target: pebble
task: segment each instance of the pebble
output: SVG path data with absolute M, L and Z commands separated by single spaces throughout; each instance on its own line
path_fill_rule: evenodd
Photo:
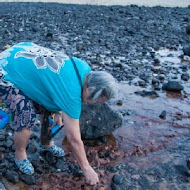
M 166 110 L 162 111 L 162 112 L 159 116 L 160 118 L 165 119 L 166 117 Z
M 112 180 L 114 183 L 118 185 L 122 184 L 123 180 L 123 176 L 122 178 L 121 176 L 117 174 L 113 176 Z
M 5 178 L 6 176 L 7 180 L 13 183 L 18 183 L 19 181 L 19 176 L 17 172 L 12 171 L 7 171 L 5 174 Z
M 1 181 L 0 182 L 0 190 L 6 190 L 5 187 Z

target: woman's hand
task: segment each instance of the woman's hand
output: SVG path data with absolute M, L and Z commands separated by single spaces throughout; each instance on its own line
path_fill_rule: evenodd
M 87 169 L 83 170 L 86 181 L 87 184 L 92 185 L 96 185 L 99 181 L 98 175 L 90 165 Z

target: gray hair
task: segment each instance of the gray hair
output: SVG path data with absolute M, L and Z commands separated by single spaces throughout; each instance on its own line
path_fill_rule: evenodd
M 112 75 L 104 71 L 91 71 L 87 76 L 87 89 L 88 87 L 90 91 L 90 95 L 89 99 L 91 100 L 95 100 L 101 97 L 105 97 L 109 99 L 108 100 L 116 96 L 117 90 L 116 81 Z

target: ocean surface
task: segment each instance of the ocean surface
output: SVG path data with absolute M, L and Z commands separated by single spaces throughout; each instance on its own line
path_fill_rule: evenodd
M 190 0 L 152 0 L 0 0 L 0 2 L 54 2 L 70 4 L 84 4 L 101 5 L 129 5 L 133 4 L 141 6 L 156 6 L 173 7 L 188 7 L 189 4 L 190 6 Z

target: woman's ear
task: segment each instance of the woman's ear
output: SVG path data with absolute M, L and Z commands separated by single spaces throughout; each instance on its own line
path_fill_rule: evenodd
M 95 88 L 96 87 L 89 87 L 87 88 L 86 89 L 86 93 L 88 97 L 94 92 Z

